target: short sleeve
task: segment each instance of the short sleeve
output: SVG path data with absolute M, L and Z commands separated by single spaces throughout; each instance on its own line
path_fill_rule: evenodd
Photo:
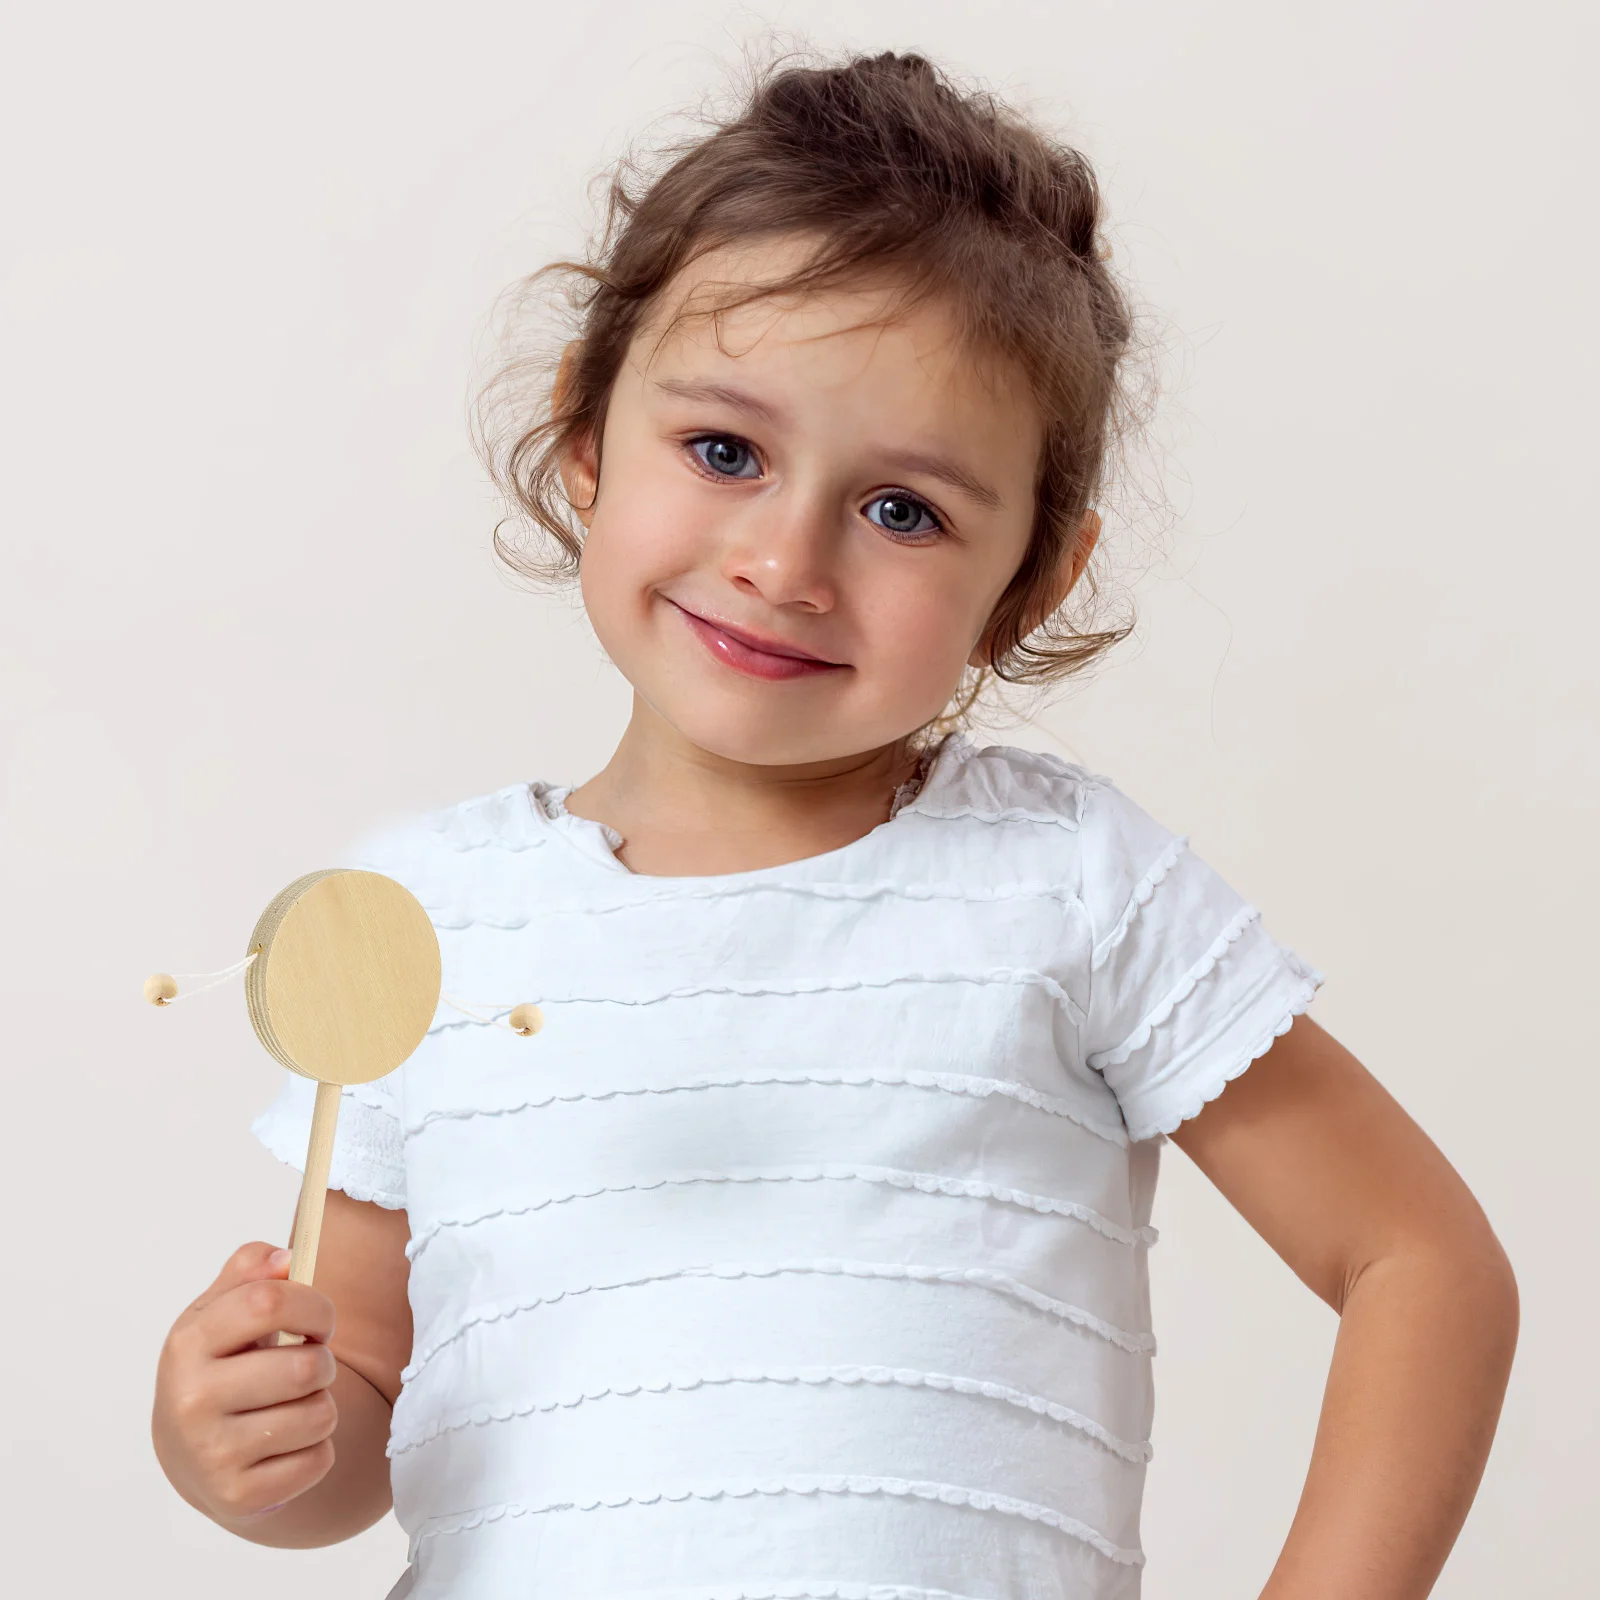
M 1265 931 L 1259 911 L 1190 848 L 1187 837 L 1171 833 L 1106 779 L 1099 779 L 1085 799 L 1082 821 L 1083 895 L 1094 933 L 1089 998 L 1082 1039 L 1085 1063 L 1101 1074 L 1118 1099 L 1130 1139 L 1137 1141 L 1168 1133 L 1199 1111 L 1266 1051 L 1308 1005 L 1324 977 Z
M 372 1083 L 346 1087 L 342 1090 L 328 1185 L 357 1200 L 370 1201 L 389 1209 L 406 1209 L 400 1112 L 390 1082 L 391 1076 Z M 252 1132 L 270 1153 L 298 1171 L 304 1171 L 316 1085 L 313 1081 L 285 1070 L 278 1095 L 252 1125 Z
M 406 1208 L 402 1123 L 402 1068 L 371 1083 L 346 1087 L 342 1090 L 328 1185 L 355 1199 L 398 1210 Z M 314 1082 L 285 1069 L 278 1095 L 251 1125 L 252 1134 L 277 1158 L 302 1173 L 305 1165 L 316 1086 Z M 410 875 L 402 866 L 403 853 L 395 848 L 398 831 L 384 828 L 361 839 L 343 853 L 342 866 L 382 872 L 404 883 Z

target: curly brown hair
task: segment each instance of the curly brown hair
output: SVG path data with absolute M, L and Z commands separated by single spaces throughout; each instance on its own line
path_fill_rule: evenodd
M 608 173 L 603 224 L 584 261 L 552 261 L 518 285 L 518 304 L 546 274 L 561 274 L 572 325 L 556 375 L 550 355 L 507 362 L 479 394 L 476 434 L 480 450 L 512 513 L 495 527 L 495 551 L 511 570 L 534 581 L 568 581 L 577 575 L 583 542 L 559 474 L 562 457 L 580 440 L 598 455 L 612 382 L 662 292 L 685 266 L 719 246 L 783 235 L 814 236 L 818 246 L 793 273 L 721 302 L 718 311 L 767 297 L 884 280 L 901 288 L 907 308 L 931 296 L 951 313 L 963 348 L 1012 361 L 1024 373 L 1045 423 L 1030 545 L 988 622 L 988 666 L 969 669 L 941 723 L 961 724 L 990 680 L 1041 685 L 1078 674 L 1130 632 L 1133 624 L 1087 629 L 1044 601 L 1107 477 L 1111 456 L 1138 404 L 1123 370 L 1134 330 L 1130 301 L 1107 265 L 1099 185 L 1085 156 L 1035 127 L 986 91 L 963 90 L 923 55 L 886 52 L 812 66 L 775 61 L 757 68 L 737 113 L 688 140 L 667 144 L 648 165 L 626 156 Z M 1100 590 L 1093 563 L 1085 570 L 1072 611 L 1089 612 Z

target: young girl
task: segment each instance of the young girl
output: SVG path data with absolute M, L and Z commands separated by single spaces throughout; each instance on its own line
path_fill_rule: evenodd
M 1304 1497 L 1265 1593 L 1274 1600 L 1405 1600 L 1428 1593 L 1469 1505 L 1491 1440 L 1515 1339 L 1516 1291 L 1495 1237 L 1450 1165 L 1356 1060 L 1304 1014 L 1322 976 L 1268 935 L 1256 909 L 1104 775 L 945 729 L 988 677 L 1034 682 L 1073 673 L 1121 636 L 1075 630 L 1063 605 L 1088 570 L 1130 321 L 1099 244 L 1097 188 L 1084 159 L 910 54 L 767 72 L 739 116 L 687 150 L 642 194 L 616 193 L 545 418 L 511 438 L 501 464 L 515 497 L 577 575 L 596 635 L 635 691 L 631 721 L 607 766 L 579 787 L 524 780 L 373 837 L 351 859 L 409 885 L 438 927 L 447 992 L 543 1005 L 536 1041 L 444 1007 L 418 1052 L 386 1081 L 345 1092 L 316 1288 L 284 1282 L 286 1251 L 247 1244 L 172 1328 L 158 1374 L 153 1434 L 178 1492 L 216 1522 L 259 1544 L 309 1547 L 349 1537 L 393 1506 L 412 1543 L 396 1596 L 691 1600 L 1127 1600 L 1140 1590 L 1139 1514 L 1153 1406 L 1146 1252 L 1159 1146 L 1169 1134 L 1342 1322 Z M 274 1154 L 302 1159 L 312 1086 L 294 1078 L 256 1127 Z

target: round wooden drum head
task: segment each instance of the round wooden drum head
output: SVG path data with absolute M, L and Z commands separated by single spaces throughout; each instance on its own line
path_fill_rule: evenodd
M 261 916 L 251 937 L 250 950 L 260 951 L 246 972 L 247 1006 L 252 1023 L 265 1048 L 283 1065 L 305 1077 L 344 1086 L 372 1081 L 398 1068 L 420 1044 L 436 1012 L 442 983 L 438 940 L 425 909 L 401 884 L 382 874 L 354 869 L 330 869 L 306 875 L 283 890 Z

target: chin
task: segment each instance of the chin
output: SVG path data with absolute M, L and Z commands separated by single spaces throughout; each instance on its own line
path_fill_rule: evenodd
M 693 707 L 656 706 L 658 710 L 690 744 L 724 760 L 755 766 L 791 766 L 843 758 L 888 743 L 895 735 L 877 739 L 868 730 L 857 731 L 835 719 L 800 719 L 776 713 L 757 714 L 747 706 L 734 711 L 703 704 Z

